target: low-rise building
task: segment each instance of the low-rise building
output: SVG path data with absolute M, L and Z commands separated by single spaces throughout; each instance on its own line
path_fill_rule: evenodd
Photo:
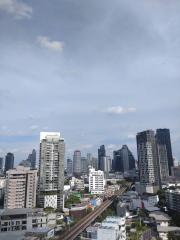
M 172 226 L 157 226 L 157 231 L 159 235 L 159 238 L 162 240 L 166 240 L 170 239 L 168 238 L 168 234 L 173 233 L 174 236 L 179 237 L 180 237 L 180 227 Z M 177 239 L 179 239 L 178 237 Z
M 24 208 L 20 209 L 19 208 L 15 209 L 4 209 L 0 211 L 0 232 L 20 231 L 26 230 L 30 230 L 34 228 L 51 227 L 55 227 L 56 225 L 56 213 L 47 213 L 42 210 L 44 209 L 32 208 Z
M 166 227 L 170 225 L 169 224 L 171 220 L 171 218 L 165 213 L 160 211 L 156 211 L 151 213 L 150 212 L 149 217 L 150 217 L 154 219 L 155 219 L 157 226 L 162 226 Z
M 97 233 L 97 239 L 100 240 L 126 240 L 126 229 L 125 218 L 117 217 L 107 217 L 102 223 L 100 227 L 98 228 Z
M 177 190 L 169 190 L 165 191 L 165 197 L 168 210 L 169 209 L 175 211 L 180 212 L 180 189 L 175 189 Z

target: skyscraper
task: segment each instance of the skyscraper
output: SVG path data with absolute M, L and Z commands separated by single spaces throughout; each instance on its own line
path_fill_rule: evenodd
M 44 208 L 51 207 L 59 209 L 63 209 L 63 200 L 64 178 L 64 164 L 65 146 L 64 139 L 61 138 L 59 132 L 41 132 L 40 137 L 40 148 L 39 171 L 39 181 L 38 188 L 39 194 L 38 192 L 39 202 L 40 206 Z
M 37 150 L 33 149 L 31 154 L 29 154 L 27 161 L 29 161 L 31 166 L 31 169 L 35 169 L 36 167 L 36 151 Z
M 160 182 L 159 175 L 159 171 L 158 156 L 157 152 L 155 136 L 154 131 L 150 130 L 149 130 L 141 132 L 136 135 L 137 143 L 138 163 L 139 167 L 140 183 L 146 186 L 146 185 L 159 186 Z
M 75 150 L 77 151 L 74 151 L 73 162 L 73 171 L 74 175 L 78 177 L 79 176 L 81 175 L 81 152 L 79 150 Z
M 160 177 L 161 183 L 166 182 L 169 180 L 169 172 L 168 161 L 166 145 L 159 140 L 159 137 L 158 139 L 156 134 L 157 153 L 158 155 L 159 168 L 160 172 Z
M 169 129 L 157 129 L 156 134 L 156 138 L 158 142 L 158 144 L 163 145 L 165 145 L 166 146 L 167 156 L 168 161 L 169 175 L 171 175 L 171 167 L 173 167 L 174 166 L 172 152 L 171 144 L 170 131 Z
M 6 177 L 5 198 L 5 208 L 11 208 L 9 209 L 16 208 L 32 208 L 36 207 L 36 198 L 37 178 L 37 170 L 30 170 L 30 168 L 26 168 L 22 166 L 18 166 L 16 169 L 12 169 L 6 172 Z
M 83 157 L 81 157 L 81 170 L 82 174 L 87 174 L 88 173 L 88 169 L 87 158 Z
M 0 174 L 3 173 L 3 158 L 0 157 Z
M 73 172 L 73 164 L 72 160 L 68 158 L 67 161 L 67 176 L 70 177 L 72 176 Z
M 102 144 L 98 150 L 98 168 L 99 170 L 103 170 L 104 163 L 104 159 L 106 156 L 106 152 L 104 144 L 103 146 Z
M 114 160 L 114 165 L 115 171 L 124 172 L 126 172 L 130 170 L 135 169 L 135 159 L 133 155 L 127 146 L 128 145 L 123 145 L 121 149 L 116 151 L 115 150 L 113 154 Z
M 9 154 L 8 152 L 5 158 L 5 166 L 4 171 L 6 174 L 6 170 L 7 171 L 14 168 L 14 154 L 9 152 Z

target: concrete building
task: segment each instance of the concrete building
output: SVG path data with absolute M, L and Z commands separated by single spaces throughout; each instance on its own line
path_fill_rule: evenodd
M 177 212 L 180 213 L 180 190 L 178 189 L 174 190 L 166 190 L 165 193 L 165 197 L 168 210 L 169 209 Z
M 52 207 L 56 209 L 63 209 L 63 200 L 64 178 L 64 164 L 65 146 L 64 139 L 61 138 L 59 132 L 41 132 L 40 137 L 40 148 L 39 171 L 38 194 L 38 202 L 40 206 L 44 208 L 48 207 Z
M 37 180 L 37 170 L 30 170 L 30 168 L 26 168 L 22 166 L 17 166 L 17 168 L 15 169 L 10 170 L 6 172 L 6 181 L 5 192 L 4 207 L 7 208 L 11 209 L 16 208 L 32 208 L 36 206 L 36 200 Z
M 72 160 L 68 158 L 67 161 L 67 176 L 70 177 L 73 175 L 73 161 Z
M 73 160 L 73 170 L 74 176 L 78 177 L 81 176 L 81 152 L 79 150 L 75 150 L 77 151 L 74 151 Z
M 158 156 L 157 152 L 155 136 L 154 131 L 150 130 L 149 130 L 142 132 L 138 133 L 136 138 L 137 140 L 137 146 L 138 160 L 139 170 L 140 184 L 143 186 L 155 186 L 159 187 L 160 185 L 160 180 L 159 176 L 160 174 L 158 160 Z
M 91 192 L 91 194 L 103 194 L 104 192 L 105 181 L 104 176 L 104 172 L 100 170 L 96 171 L 94 168 L 90 168 L 92 169 L 89 169 L 89 192 Z
M 117 217 L 107 217 L 102 223 L 100 227 L 98 227 L 97 234 L 97 239 L 100 240 L 126 240 L 126 229 L 125 218 Z
M 14 168 L 14 154 L 9 152 L 9 154 L 8 152 L 5 158 L 5 164 L 4 171 L 6 174 L 6 170 L 7 171 Z
M 4 197 L 5 185 L 6 181 L 5 177 L 0 177 L 0 206 L 3 206 L 4 204 Z
M 0 210 L 0 232 L 22 231 L 25 230 L 31 230 L 35 228 L 50 227 L 55 227 L 56 225 L 56 213 L 46 213 L 42 210 L 44 209 L 32 208 L 23 208 L 19 209 L 8 209 Z

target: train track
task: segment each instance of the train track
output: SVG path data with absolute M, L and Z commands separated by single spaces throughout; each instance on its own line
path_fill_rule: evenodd
M 127 189 L 124 187 L 115 195 L 110 198 L 112 199 L 108 199 L 104 201 L 101 205 L 92 212 L 79 221 L 69 230 L 67 231 L 62 235 L 57 239 L 59 240 L 73 240 L 82 232 L 103 212 L 105 211 L 105 209 L 109 207 L 117 196 L 118 195 L 120 195 Z

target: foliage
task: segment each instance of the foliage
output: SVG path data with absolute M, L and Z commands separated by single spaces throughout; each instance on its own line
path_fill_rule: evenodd
M 50 207 L 46 207 L 45 209 L 44 207 L 44 211 L 47 213 L 50 213 L 55 212 L 54 208 Z
M 168 235 L 168 240 L 180 240 L 180 236 L 176 236 L 173 232 L 169 232 Z
M 157 193 L 159 198 L 158 207 L 162 209 L 163 208 L 165 207 L 165 190 L 163 189 L 159 190 Z
M 81 202 L 79 197 L 74 195 L 70 195 L 66 201 L 65 202 L 65 208 L 70 208 L 71 206 L 71 205 L 80 203 Z

